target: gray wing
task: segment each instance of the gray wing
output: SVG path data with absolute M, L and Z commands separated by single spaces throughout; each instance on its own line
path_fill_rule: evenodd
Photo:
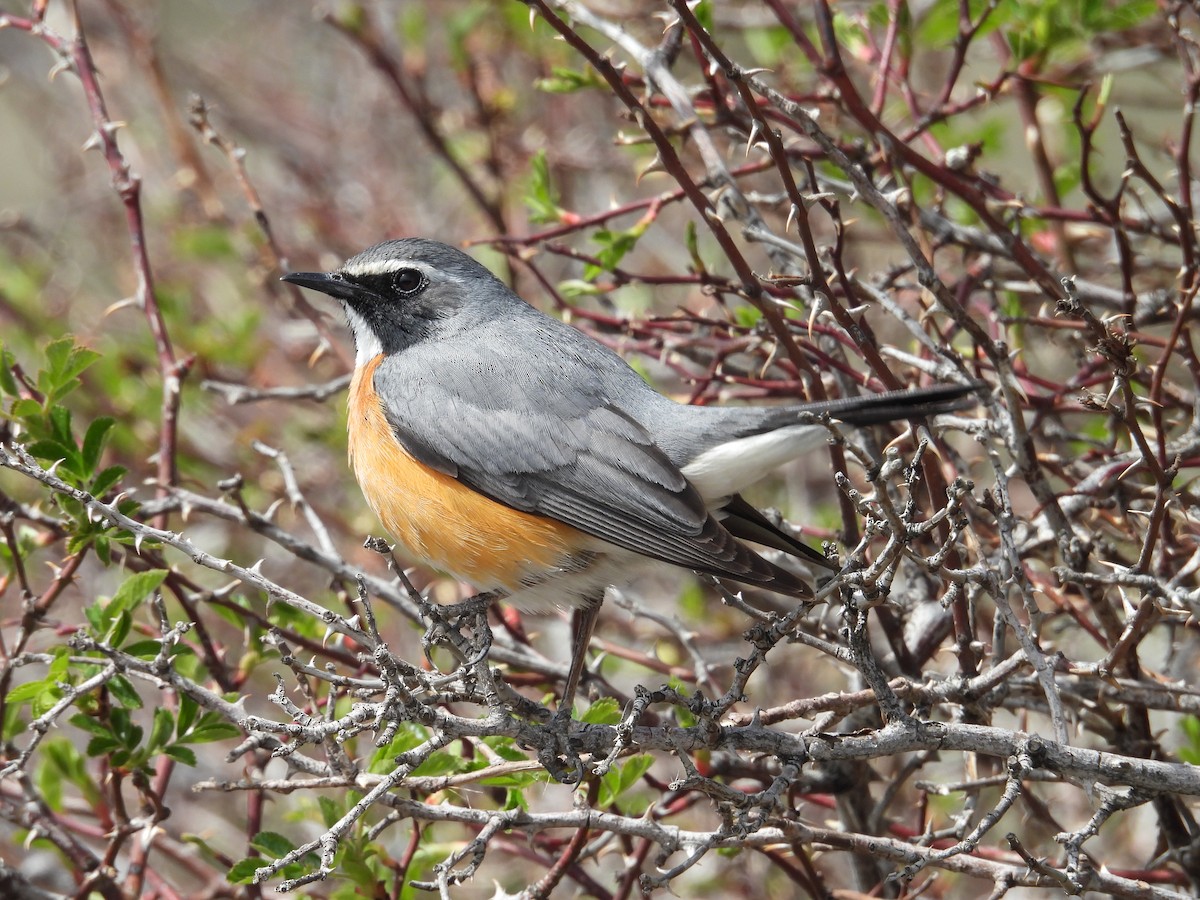
M 634 418 L 604 398 L 593 396 L 594 384 L 580 372 L 562 371 L 571 361 L 558 357 L 554 372 L 531 372 L 527 355 L 524 366 L 498 367 L 503 356 L 478 347 L 456 359 L 439 358 L 436 377 L 416 360 L 393 357 L 376 369 L 376 389 L 386 400 L 386 415 L 397 437 L 413 457 L 511 508 L 556 519 L 612 544 L 669 563 L 789 593 L 808 593 L 805 583 L 770 564 L 735 539 L 709 511 L 700 495 Z

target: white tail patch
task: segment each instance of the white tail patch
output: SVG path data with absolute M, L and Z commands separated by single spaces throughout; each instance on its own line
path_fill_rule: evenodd
M 766 475 L 777 466 L 796 459 L 826 442 L 829 432 L 821 425 L 799 424 L 781 428 L 768 432 L 725 442 L 702 453 L 681 469 L 683 473 L 706 501 L 713 501 L 734 495 Z

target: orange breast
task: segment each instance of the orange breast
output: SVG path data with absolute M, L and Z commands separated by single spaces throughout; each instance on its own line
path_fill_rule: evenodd
M 585 534 L 556 520 L 517 511 L 484 497 L 450 477 L 414 460 L 396 439 L 375 393 L 372 377 L 383 355 L 355 371 L 350 387 L 348 425 L 350 462 L 364 495 L 386 529 L 415 558 L 467 582 L 482 592 L 499 588 L 514 591 L 563 566 L 569 566 L 572 555 L 588 545 Z

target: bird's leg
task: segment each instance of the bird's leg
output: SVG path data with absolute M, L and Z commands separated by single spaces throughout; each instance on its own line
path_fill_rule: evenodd
M 557 711 L 547 726 L 548 742 L 539 753 L 539 760 L 555 780 L 565 784 L 577 784 L 583 777 L 584 767 L 578 753 L 571 749 L 569 737 L 575 695 L 582 678 L 586 663 L 588 646 L 595 627 L 603 595 L 584 598 L 584 603 L 573 611 L 571 620 L 572 638 L 572 653 L 567 678 Z
M 573 611 L 571 620 L 572 640 L 572 655 L 564 690 L 559 705 L 558 716 L 572 716 L 574 698 L 586 665 L 588 647 L 597 621 L 603 595 L 596 597 L 586 597 L 584 604 Z

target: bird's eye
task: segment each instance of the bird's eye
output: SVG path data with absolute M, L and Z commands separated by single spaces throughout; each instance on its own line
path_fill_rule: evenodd
M 417 293 L 426 285 L 426 276 L 420 271 L 413 268 L 401 268 L 394 273 L 392 281 L 394 289 L 401 295 L 407 297 Z

